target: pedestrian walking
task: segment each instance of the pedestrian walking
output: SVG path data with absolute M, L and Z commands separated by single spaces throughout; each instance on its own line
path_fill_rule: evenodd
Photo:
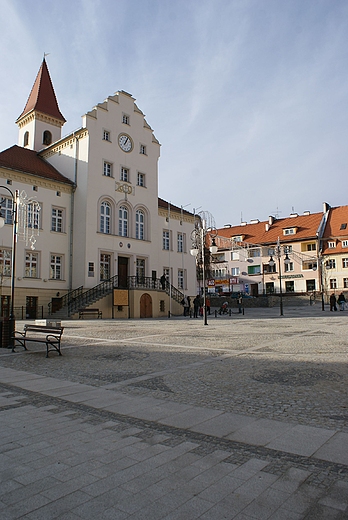
M 345 307 L 346 298 L 345 297 L 343 293 L 342 291 L 338 297 L 337 301 L 338 305 L 339 303 L 340 311 L 344 311 Z
M 198 318 L 198 314 L 200 306 L 200 298 L 198 295 L 194 298 L 193 302 L 194 310 L 194 318 Z
M 332 293 L 330 296 L 330 311 L 337 311 L 336 300 L 335 293 Z

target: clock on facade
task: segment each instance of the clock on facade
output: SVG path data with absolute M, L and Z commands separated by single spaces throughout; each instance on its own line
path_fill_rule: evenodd
M 126 134 L 120 134 L 118 141 L 120 147 L 123 151 L 128 152 L 132 151 L 133 145 L 132 139 Z

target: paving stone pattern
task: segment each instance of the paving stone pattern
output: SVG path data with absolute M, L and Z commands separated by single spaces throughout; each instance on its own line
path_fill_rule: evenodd
M 64 322 L 63 357 L 52 354 L 46 360 L 43 345 L 31 345 L 28 352 L 0 350 L 0 519 L 9 519 L 173 519 L 273 519 L 339 519 L 348 519 L 348 391 L 347 348 L 348 313 L 333 315 L 314 307 L 284 310 L 287 316 L 280 318 L 274 309 L 251 309 L 244 315 L 210 320 L 207 327 L 198 319 L 119 321 L 100 320 Z

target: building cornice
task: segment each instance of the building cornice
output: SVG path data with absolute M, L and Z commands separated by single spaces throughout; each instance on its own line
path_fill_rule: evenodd
M 34 120 L 42 121 L 42 122 L 50 124 L 61 128 L 63 126 L 64 122 L 58 119 L 33 109 L 32 111 L 26 114 L 21 118 L 17 121 L 18 126 L 21 128 Z
M 88 130 L 84 128 L 78 131 L 74 132 L 58 141 L 49 147 L 39 152 L 41 157 L 46 159 L 60 152 L 64 149 L 73 145 L 75 141 L 88 137 Z
M 73 186 L 61 182 L 43 178 L 29 173 L 19 172 L 18 171 L 2 167 L 0 167 L 0 178 L 8 179 L 14 182 L 17 182 L 28 185 L 35 186 L 55 191 L 59 191 L 70 194 L 73 190 Z

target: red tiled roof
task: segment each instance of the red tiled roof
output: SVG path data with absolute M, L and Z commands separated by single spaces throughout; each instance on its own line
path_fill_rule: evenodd
M 229 238 L 236 236 L 243 236 L 243 241 L 252 244 L 275 244 L 279 236 L 280 242 L 287 243 L 302 240 L 315 238 L 323 215 L 322 213 L 315 213 L 313 214 L 296 216 L 279 219 L 273 219 L 272 223 L 265 221 L 243 225 L 234 226 L 226 228 L 221 228 L 217 230 L 217 236 Z M 289 235 L 283 235 L 283 229 L 296 228 L 296 233 Z
M 347 248 L 342 249 L 342 240 L 348 240 L 348 206 L 339 206 L 341 207 L 330 208 L 329 214 L 327 222 L 323 236 L 323 254 L 327 254 L 340 253 L 344 251 L 347 252 Z M 328 248 L 328 242 L 329 240 L 336 242 L 336 248 Z
M 10 148 L 0 153 L 0 167 L 8 169 L 22 172 L 48 179 L 72 185 L 75 184 L 64 176 L 50 164 L 42 158 L 34 151 L 14 145 Z
M 56 97 L 45 59 L 44 58 L 36 78 L 25 107 L 23 111 L 17 120 L 18 121 L 19 119 L 33 110 L 35 110 L 58 119 L 64 123 L 66 121 L 59 109 Z

